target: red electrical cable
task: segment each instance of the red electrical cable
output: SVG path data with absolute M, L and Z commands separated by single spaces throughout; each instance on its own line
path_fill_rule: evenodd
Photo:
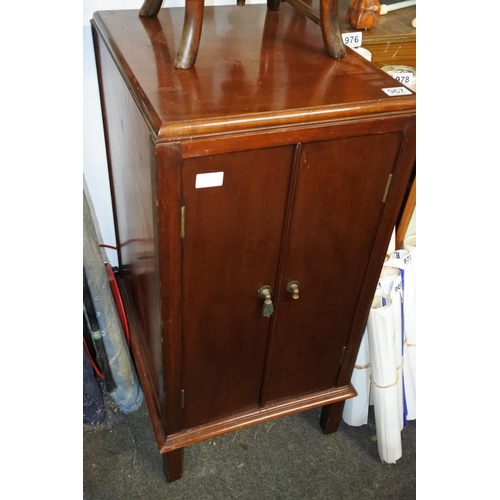
M 121 296 L 117 282 L 114 273 L 110 264 L 109 263 L 105 263 L 108 278 L 118 312 L 127 343 L 127 344 L 130 349 L 130 336 L 128 324 Z M 117 247 L 111 245 L 105 244 L 101 244 L 98 246 L 112 249 L 117 251 Z
M 121 296 L 115 276 L 110 264 L 106 263 L 105 265 L 109 282 L 118 312 L 120 319 L 124 332 L 128 347 L 130 348 L 130 336 L 128 324 Z

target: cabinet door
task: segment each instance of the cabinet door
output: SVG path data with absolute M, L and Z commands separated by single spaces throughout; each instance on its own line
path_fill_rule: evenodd
M 351 328 L 361 287 L 384 204 L 383 199 L 389 176 L 394 167 L 401 140 L 399 132 L 307 144 L 302 147 L 297 167 L 294 199 L 284 257 L 281 283 L 278 291 L 276 313 L 266 379 L 264 403 L 334 387 L 340 364 L 341 354 Z M 299 299 L 294 299 L 285 289 L 288 282 L 299 281 Z
M 234 412 L 259 406 L 269 330 L 270 318 L 262 316 L 263 300 L 256 294 L 263 285 L 270 285 L 274 292 L 294 150 L 293 146 L 282 147 L 187 159 L 182 163 L 182 203 L 185 207 L 185 235 L 182 245 L 182 308 L 184 408 L 183 413 L 183 429 L 229 415 Z M 196 189 L 197 175 L 223 171 L 222 185 Z M 220 184 L 220 174 L 212 177 L 198 177 L 198 182 Z

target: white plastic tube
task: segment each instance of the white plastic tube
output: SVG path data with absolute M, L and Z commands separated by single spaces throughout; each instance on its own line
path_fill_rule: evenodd
M 407 0 L 399 2 L 390 5 L 382 4 L 381 5 L 380 11 L 380 15 L 384 15 L 391 11 L 397 10 L 408 7 L 415 6 L 416 4 L 416 0 Z

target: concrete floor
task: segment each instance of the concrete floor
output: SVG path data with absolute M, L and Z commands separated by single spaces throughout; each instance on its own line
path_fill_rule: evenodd
M 145 403 L 138 412 L 127 416 L 114 409 L 108 410 L 114 422 L 111 426 L 83 427 L 83 493 L 86 500 L 170 499 L 197 500 L 300 500 L 305 499 L 359 500 L 381 499 L 408 500 L 416 498 L 416 421 L 412 421 L 402 430 L 403 456 L 394 464 L 383 464 L 378 455 L 373 407 L 370 411 L 368 424 L 360 427 L 350 427 L 342 421 L 336 434 L 324 435 L 319 425 L 319 408 L 261 424 L 186 447 L 184 451 L 184 473 L 180 480 L 167 484 L 162 468 L 162 461 L 156 443 Z

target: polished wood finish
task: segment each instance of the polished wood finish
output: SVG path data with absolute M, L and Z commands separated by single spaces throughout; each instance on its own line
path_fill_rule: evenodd
M 312 393 L 299 398 L 286 399 L 274 404 L 270 404 L 260 408 L 232 414 L 231 416 L 213 421 L 172 434 L 167 437 L 159 450 L 163 453 L 167 453 L 177 449 L 230 432 L 285 416 L 319 407 L 327 408 L 340 406 L 345 400 L 354 397 L 357 393 L 350 383 L 341 387 Z M 338 426 L 339 421 L 332 417 L 332 426 Z
M 264 392 L 264 403 L 292 396 L 298 396 L 335 385 L 341 361 L 342 349 L 346 345 L 370 256 L 369 252 L 357 252 L 354 266 L 353 250 L 371 247 L 381 215 L 381 204 L 388 179 L 397 157 L 402 137 L 401 133 L 388 133 L 381 136 L 362 136 L 305 144 L 300 148 L 286 245 L 284 249 L 283 268 L 280 274 L 283 287 L 292 280 L 300 281 L 300 298 L 295 300 L 288 294 L 283 294 L 283 302 L 278 305 L 274 318 L 274 332 L 271 340 Z M 351 209 L 354 200 L 362 200 L 363 210 Z M 312 328 L 315 335 L 306 335 Z
M 168 482 L 171 482 L 181 478 L 183 470 L 183 449 L 181 448 L 171 452 L 162 454 L 164 471 L 166 477 Z
M 276 13 L 261 5 L 248 5 L 242 17 L 238 5 L 206 8 L 196 67 L 180 72 L 167 62 L 176 58 L 175 41 L 182 36 L 184 9 L 161 9 L 156 17 L 145 17 L 132 10 L 96 13 L 92 19 L 120 262 L 120 280 L 131 330 L 132 349 L 160 451 L 165 455 L 165 472 L 169 482 L 182 476 L 182 448 L 205 439 L 315 407 L 323 407 L 320 423 L 325 432 L 334 432 L 339 425 L 343 402 L 357 393 L 349 382 L 384 258 L 415 159 L 415 94 L 390 97 L 381 89 L 396 86 L 393 79 L 350 49 L 344 59 L 325 58 L 320 28 L 285 2 Z M 224 172 L 222 186 L 200 189 L 195 186 L 198 174 Z M 270 285 L 275 314 L 262 317 L 263 300 L 256 292 L 264 285 Z M 299 298 L 295 300 L 286 288 L 291 281 L 299 281 Z M 255 32 L 263 33 L 260 42 L 255 42 Z
M 185 402 L 183 428 L 190 428 L 234 413 L 234 409 L 251 409 L 259 407 L 270 320 L 261 316 L 263 301 L 257 293 L 262 286 L 270 285 L 274 294 L 281 240 L 275 236 L 282 233 L 294 147 L 289 145 L 277 148 L 269 148 L 186 159 L 183 163 L 183 198 L 186 220 L 183 244 L 182 279 L 184 350 L 184 376 Z M 195 189 L 195 181 L 197 173 L 224 171 L 224 189 Z M 196 313 L 189 309 L 196 303 Z M 203 342 L 199 341 L 203 331 Z
M 204 0 L 185 0 L 185 14 L 181 38 L 174 64 L 177 69 L 189 69 L 193 67 L 197 58 L 203 25 L 204 7 Z M 338 20 L 338 0 L 320 0 L 320 24 L 325 48 L 328 56 L 338 59 L 346 56 L 346 50 L 341 35 Z M 144 0 L 139 16 L 148 17 L 156 16 L 161 8 L 162 0 Z M 267 0 L 267 6 L 270 11 L 279 11 L 281 0 Z M 237 6 L 245 6 L 245 0 L 237 0 Z
M 411 183 L 410 191 L 408 195 L 405 199 L 405 204 L 401 215 L 400 220 L 397 226 L 396 237 L 396 248 L 398 249 L 403 248 L 403 243 L 415 209 L 416 209 L 416 176 Z
M 404 65 L 416 68 L 416 30 L 412 25 L 412 21 L 416 16 L 416 6 L 390 12 L 380 17 L 377 26 L 363 31 L 363 46 L 372 53 L 372 62 L 380 67 L 391 65 Z M 285 0 L 313 21 L 320 24 L 320 6 L 321 0 Z M 339 25 L 341 33 L 347 33 L 360 30 L 351 26 L 346 19 L 346 15 L 350 0 L 339 0 Z
M 333 433 L 337 431 L 341 420 L 342 414 L 345 404 L 345 400 L 339 403 L 327 405 L 322 408 L 320 419 L 320 425 L 324 433 L 327 434 Z
M 371 61 L 379 67 L 398 65 L 403 65 L 416 68 L 416 30 L 412 25 L 412 21 L 416 16 L 416 6 L 390 12 L 378 19 L 377 26 L 363 30 L 363 46 L 373 54 Z M 416 202 L 413 195 L 405 198 L 403 212 L 397 225 L 396 244 L 401 245 L 407 230 Z M 316 23 L 320 24 L 320 12 L 321 4 L 320 0 L 285 0 Z M 345 0 L 339 0 L 339 24 L 341 33 L 347 33 L 359 30 L 350 25 L 347 17 L 349 7 L 359 1 Z

